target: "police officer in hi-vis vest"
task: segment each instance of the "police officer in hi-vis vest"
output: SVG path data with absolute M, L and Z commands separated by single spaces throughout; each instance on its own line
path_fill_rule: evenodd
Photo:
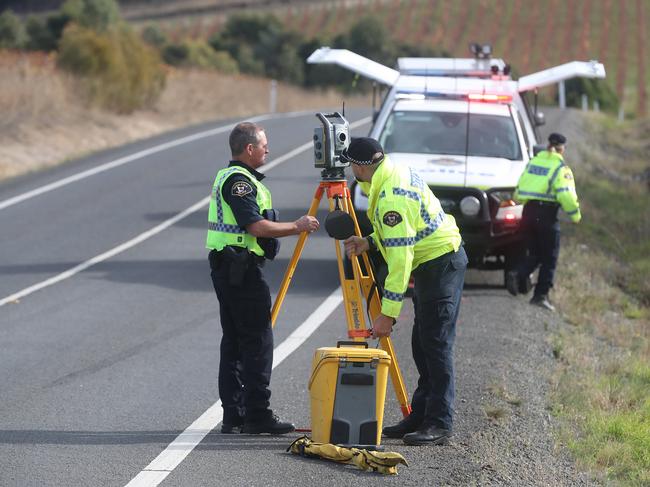
M 548 139 L 548 148 L 531 159 L 520 177 L 514 199 L 525 203 L 522 216 L 521 229 L 526 239 L 527 253 L 519 268 L 506 274 L 506 287 L 512 295 L 528 293 L 530 274 L 539 266 L 538 279 L 530 303 L 552 311 L 556 310 L 547 297 L 552 285 L 560 248 L 560 227 L 558 219 L 558 213 L 560 206 L 575 224 L 582 220 L 572 172 L 563 160 L 566 138 L 558 133 L 551 133 Z
M 369 199 L 368 215 L 373 227 L 373 233 L 365 238 L 354 236 L 344 241 L 348 256 L 357 255 L 372 248 L 378 249 L 387 263 L 388 271 L 382 294 L 381 313 L 372 323 L 373 334 L 377 337 L 389 336 L 393 325 L 399 316 L 411 274 L 414 276 L 414 292 L 415 320 L 412 332 L 412 351 L 419 375 L 418 384 L 412 399 L 412 413 L 396 425 L 384 428 L 383 435 L 392 438 L 402 438 L 405 443 L 411 445 L 446 444 L 452 433 L 454 389 L 453 347 L 467 261 L 460 233 L 453 217 L 444 213 L 439 201 L 415 170 L 407 166 L 395 166 L 384 153 L 378 141 L 368 137 L 353 139 L 343 157 L 352 164 L 354 175 Z
M 209 224 L 206 247 L 211 250 L 209 254 L 212 281 L 220 306 L 220 318 L 223 334 L 221 343 L 218 386 L 224 412 L 221 433 L 280 434 L 289 433 L 295 429 L 293 424 L 280 421 L 270 408 L 270 392 L 269 388 L 273 358 L 273 338 L 271 322 L 271 295 L 261 271 L 266 260 L 273 260 L 279 248 L 278 237 L 316 231 L 319 227 L 319 220 L 306 214 L 294 222 L 279 222 L 271 201 L 271 194 L 261 181 L 265 176 L 256 170 L 264 164 L 268 151 L 267 137 L 262 127 L 253 123 L 244 122 L 237 125 L 230 134 L 229 143 L 233 159 L 227 167 L 218 171 L 213 186 L 208 215 Z

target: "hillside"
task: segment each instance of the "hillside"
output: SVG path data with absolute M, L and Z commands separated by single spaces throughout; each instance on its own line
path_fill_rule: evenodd
M 0 125 L 0 180 L 49 166 L 99 150 L 131 142 L 185 126 L 234 117 L 244 117 L 269 111 L 270 80 L 242 75 L 223 75 L 215 72 L 196 70 L 169 70 L 165 90 L 152 109 L 137 111 L 129 116 L 116 114 L 87 107 L 76 97 L 76 81 L 56 68 L 53 57 L 41 54 L 24 54 L 0 52 L 0 111 L 3 115 Z M 339 108 L 344 99 L 348 106 L 370 106 L 368 97 L 343 96 L 334 92 L 321 91 L 309 92 L 293 86 L 278 82 L 276 111 L 315 110 Z M 234 85 L 247 96 L 238 98 L 231 95 Z
M 271 12 L 283 21 L 285 25 L 309 38 L 333 39 L 336 35 L 346 31 L 363 15 L 374 13 L 397 40 L 414 45 L 428 45 L 449 52 L 452 57 L 469 56 L 468 46 L 471 41 L 492 44 L 494 56 L 503 58 L 513 66 L 514 73 L 525 74 L 573 60 L 597 59 L 605 64 L 608 75 L 607 81 L 622 102 L 627 116 L 644 116 L 648 114 L 649 102 L 647 95 L 650 83 L 650 68 L 648 44 L 648 19 L 650 15 L 650 2 L 643 0 L 549 0 L 545 2 L 526 2 L 522 0 L 469 0 L 462 2 L 440 2 L 433 0 L 327 0 L 316 2 L 305 0 L 267 0 L 233 2 L 227 10 L 226 3 L 207 0 L 193 0 L 189 2 L 165 2 L 165 7 L 155 8 L 142 4 L 122 8 L 126 18 L 141 24 L 157 20 L 176 38 L 189 37 L 207 37 L 220 30 L 227 14 L 237 11 L 254 12 Z M 189 4 L 197 7 L 194 12 L 189 11 Z M 160 20 L 160 12 L 165 12 L 164 20 Z

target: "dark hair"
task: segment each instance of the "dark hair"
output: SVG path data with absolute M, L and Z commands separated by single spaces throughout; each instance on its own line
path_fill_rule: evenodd
M 236 125 L 230 134 L 229 139 L 229 143 L 232 155 L 236 156 L 242 153 L 248 144 L 252 144 L 255 146 L 260 142 L 259 132 L 265 131 L 262 126 L 251 122 L 243 122 Z
M 557 147 L 565 145 L 567 140 L 565 136 L 561 134 L 557 133 L 551 133 L 548 138 L 549 146 Z

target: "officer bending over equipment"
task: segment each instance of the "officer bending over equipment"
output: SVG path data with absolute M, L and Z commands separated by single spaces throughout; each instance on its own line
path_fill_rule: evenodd
M 344 241 L 347 256 L 358 255 L 372 248 L 378 248 L 389 267 L 383 291 L 381 313 L 371 325 L 375 337 L 389 336 L 400 311 L 412 272 L 414 277 L 414 292 L 415 320 L 412 332 L 412 351 L 419 375 L 418 384 L 412 399 L 412 413 L 397 424 L 383 429 L 383 435 L 392 438 L 401 438 L 408 445 L 445 444 L 452 433 L 454 394 L 453 347 L 467 261 L 460 234 L 453 217 L 444 213 L 438 200 L 414 169 L 404 166 L 394 165 L 384 153 L 378 141 L 368 137 L 353 139 L 342 157 L 351 163 L 354 175 L 369 198 L 368 215 L 373 227 L 373 233 L 365 238 L 353 236 Z
M 227 167 L 218 171 L 213 186 L 208 215 L 209 225 L 206 247 L 211 250 L 209 254 L 212 281 L 220 304 L 220 318 L 223 334 L 221 343 L 218 386 L 224 412 L 221 433 L 280 434 L 289 433 L 295 429 L 294 424 L 282 422 L 272 412 L 269 401 L 271 394 L 269 388 L 273 358 L 273 338 L 271 322 L 271 298 L 269 289 L 261 270 L 266 260 L 273 260 L 279 249 L 278 237 L 316 231 L 319 227 L 319 220 L 306 214 L 294 222 L 279 222 L 271 201 L 271 194 L 261 181 L 265 176 L 256 170 L 262 166 L 269 151 L 264 128 L 253 123 L 245 122 L 237 125 L 230 134 L 229 143 L 233 158 Z
M 512 295 L 529 292 L 527 282 L 531 273 L 539 266 L 538 280 L 530 303 L 552 311 L 556 308 L 549 301 L 548 294 L 553 285 L 553 280 L 560 249 L 560 227 L 558 219 L 558 211 L 561 206 L 575 224 L 582 220 L 572 170 L 564 163 L 563 155 L 567 138 L 558 133 L 551 133 L 548 139 L 548 148 L 530 160 L 519 180 L 514 199 L 525 203 L 521 223 L 527 246 L 527 254 L 519 267 L 506 275 L 506 287 Z

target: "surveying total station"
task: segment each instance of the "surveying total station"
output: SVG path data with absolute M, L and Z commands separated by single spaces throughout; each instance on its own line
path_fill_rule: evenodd
M 327 196 L 330 211 L 325 224 L 328 234 L 334 238 L 338 268 L 346 315 L 349 341 L 339 342 L 336 347 L 318 348 L 314 357 L 309 387 L 311 396 L 312 440 L 316 442 L 371 446 L 380 444 L 386 383 L 389 374 L 404 417 L 410 414 L 411 407 L 390 336 L 379 339 L 380 349 L 369 349 L 366 340 L 371 337 L 372 322 L 381 312 L 381 299 L 374 278 L 371 262 L 367 254 L 362 254 L 363 267 L 356 256 L 351 257 L 351 266 L 344 266 L 341 241 L 352 235 L 361 235 L 344 172 L 349 163 L 340 157 L 350 142 L 348 121 L 339 112 L 315 114 L 322 126 L 313 129 L 315 167 L 321 169 L 321 179 L 308 212 L 311 217 L 316 215 L 323 193 Z M 273 327 L 309 234 L 303 231 L 300 235 L 273 306 L 271 319 Z M 367 325 L 364 309 L 368 312 L 371 326 Z

